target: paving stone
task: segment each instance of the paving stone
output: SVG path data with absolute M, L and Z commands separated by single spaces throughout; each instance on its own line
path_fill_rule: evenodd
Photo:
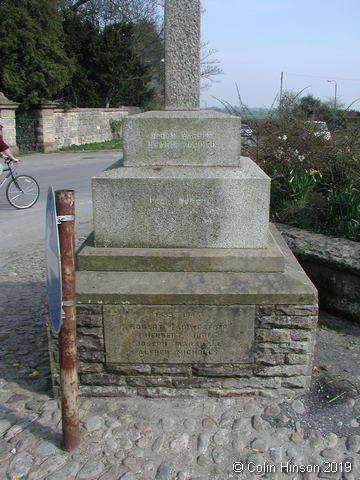
M 174 429 L 175 427 L 175 420 L 172 418 L 161 418 L 159 421 L 159 423 L 164 431 L 170 431 Z
M 66 455 L 53 454 L 50 459 L 49 457 L 29 473 L 27 480 L 38 480 L 41 478 L 49 476 L 53 473 L 58 471 L 66 464 L 67 460 Z
M 208 417 L 207 417 L 202 420 L 202 427 L 205 429 L 213 429 L 217 427 L 217 423 L 212 418 Z
M 214 462 L 214 463 L 219 464 L 225 461 L 225 453 L 223 448 L 221 447 L 215 447 L 212 451 L 212 458 Z
M 264 413 L 265 416 L 274 417 L 278 416 L 281 412 L 281 408 L 277 405 L 271 405 L 265 408 Z
M 136 458 L 143 458 L 145 456 L 144 451 L 143 449 L 136 447 L 134 447 L 132 451 L 132 456 Z
M 328 448 L 333 448 L 337 445 L 338 441 L 338 436 L 334 433 L 330 432 L 324 439 L 324 445 Z
M 259 453 L 252 453 L 247 457 L 246 462 L 247 464 L 252 463 L 255 465 L 263 465 L 265 459 L 263 455 Z
M 282 446 L 278 447 L 273 447 L 269 448 L 269 454 L 271 461 L 277 463 L 275 464 L 280 464 L 283 458 L 283 450 Z
M 136 470 L 142 463 L 141 459 L 138 458 L 131 455 L 132 456 L 128 456 L 123 460 L 123 464 L 129 469 L 132 470 Z
M 228 442 L 229 444 L 229 431 L 226 429 L 220 429 L 214 434 L 213 439 L 214 443 L 217 445 L 226 445 Z
M 320 455 L 323 457 L 333 459 L 337 459 L 339 456 L 339 450 L 335 448 L 326 448 L 320 452 Z
M 187 480 L 188 478 L 187 474 L 184 472 L 180 471 L 177 473 L 176 480 Z
M 252 450 L 257 450 L 260 452 L 264 452 L 268 450 L 268 443 L 265 438 L 256 438 L 251 442 L 251 446 Z
M 211 438 L 210 434 L 206 433 L 200 433 L 197 440 L 197 449 L 200 455 L 201 454 L 205 454 L 209 446 L 210 438 Z
M 157 437 L 153 443 L 151 448 L 152 452 L 157 453 L 163 448 L 163 438 L 161 437 Z
M 183 433 L 183 434 L 179 436 L 175 439 L 170 442 L 170 448 L 172 451 L 180 453 L 187 448 L 189 441 L 189 436 L 187 433 Z
M 319 449 L 323 447 L 324 446 L 324 442 L 320 431 L 315 431 L 315 430 L 310 433 L 309 442 L 311 448 L 314 449 Z
M 34 457 L 30 454 L 26 452 L 21 452 L 14 457 L 9 466 L 7 473 L 10 478 L 12 477 L 19 478 L 27 476 L 31 468 L 34 461 Z
M 97 460 L 91 460 L 87 462 L 86 462 L 77 475 L 76 480 L 89 480 L 98 479 L 99 476 L 103 473 L 104 469 L 104 465 L 101 461 Z
M 346 447 L 348 451 L 352 452 L 356 452 L 360 451 L 360 435 L 352 435 L 348 437 L 346 441 Z
M 199 455 L 197 458 L 197 464 L 202 467 L 209 466 L 207 465 L 211 464 L 211 459 L 210 461 L 209 456 L 205 455 Z
M 292 409 L 297 413 L 299 414 L 303 414 L 305 411 L 305 407 L 302 401 L 300 400 L 294 400 L 291 405 Z
M 135 442 L 135 443 L 137 447 L 142 448 L 146 447 L 148 444 L 148 439 L 146 437 L 142 437 Z
M 135 475 L 131 472 L 127 472 L 125 473 L 119 477 L 121 480 L 136 480 L 136 479 Z
M 119 448 L 119 442 L 115 440 L 115 439 L 110 437 L 106 441 L 106 448 L 110 451 L 117 452 Z
M 294 443 L 298 445 L 304 444 L 305 442 L 303 435 L 297 432 L 295 432 L 290 436 L 290 440 Z
M 36 456 L 44 457 L 52 455 L 56 455 L 59 451 L 59 450 L 56 446 L 49 442 L 43 441 L 45 442 L 41 442 L 35 449 L 34 452 Z
M 130 450 L 133 446 L 133 442 L 128 438 L 127 432 L 124 432 L 122 428 L 121 431 L 117 433 L 114 433 L 114 437 L 117 441 L 119 445 L 119 448 L 126 451 Z
M 2 436 L 11 426 L 12 425 L 10 421 L 8 420 L 0 420 L 0 436 Z
M 184 428 L 189 431 L 194 431 L 196 429 L 197 423 L 195 419 L 185 419 L 183 423 Z
M 267 428 L 268 424 L 267 426 L 265 422 L 260 416 L 257 415 L 254 415 L 251 420 L 252 427 L 258 432 L 264 432 Z
M 173 473 L 173 465 L 172 463 L 167 461 L 163 461 L 159 466 L 156 473 L 155 480 L 171 480 L 171 477 Z
M 25 403 L 25 408 L 29 410 L 34 411 L 40 412 L 41 411 L 44 404 L 44 402 L 43 401 L 35 400 L 31 400 Z
M 237 452 L 242 452 L 245 446 L 245 440 L 242 438 L 235 438 L 237 439 L 233 439 L 231 443 L 232 448 Z
M 100 430 L 103 426 L 104 423 L 102 418 L 103 417 L 90 415 L 85 417 L 81 420 L 81 422 L 86 430 L 90 432 L 97 431 L 95 430 Z
M 112 467 L 100 476 L 98 480 L 118 480 L 119 476 L 118 472 L 118 468 L 115 466 Z

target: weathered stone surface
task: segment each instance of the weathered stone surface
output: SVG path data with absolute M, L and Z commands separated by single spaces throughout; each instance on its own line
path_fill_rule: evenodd
M 153 371 L 150 365 L 138 364 L 127 364 L 123 365 L 113 364 L 107 364 L 106 369 L 110 372 L 116 373 L 122 375 L 136 375 L 149 374 Z
M 226 365 L 222 366 L 216 366 L 212 365 L 212 366 L 203 365 L 201 366 L 193 366 L 192 370 L 195 375 L 199 376 L 222 377 L 248 377 L 252 376 L 252 366 L 247 365 L 243 365 L 230 366 Z
M 128 167 L 143 166 L 167 166 L 171 165 L 192 166 L 227 166 L 240 167 L 241 139 L 241 118 L 213 111 L 187 112 L 168 112 L 152 111 L 124 118 L 123 136 L 124 148 L 124 166 Z
M 312 328 L 316 325 L 317 321 L 317 316 L 314 315 L 310 316 L 288 315 L 286 316 L 278 314 L 273 315 L 260 317 L 259 319 L 259 323 L 261 327 L 272 327 L 295 328 L 299 328 L 308 329 Z
M 169 365 L 163 366 L 155 365 L 151 365 L 151 370 L 153 374 L 172 375 L 176 375 L 189 376 L 192 374 L 192 370 L 190 366 L 173 366 Z
M 286 357 L 286 363 L 289 364 L 300 364 L 304 365 L 308 363 L 308 355 L 302 354 L 287 354 Z
M 235 379 L 235 378 L 223 380 L 222 384 L 224 388 L 231 389 L 259 388 L 279 388 L 281 384 L 281 378 L 261 378 L 253 376 L 251 378 L 241 379 Z
M 261 274 L 235 273 L 159 272 L 155 273 L 147 272 L 78 272 L 77 278 L 78 292 L 78 301 L 86 303 L 90 302 L 94 303 L 101 301 L 104 305 L 128 302 L 135 304 L 198 304 L 207 305 L 218 304 L 225 305 L 248 304 L 255 305 L 271 301 L 285 303 L 308 301 L 316 301 L 317 297 L 315 289 L 305 276 L 292 270 L 285 270 L 284 274 L 280 273 Z
M 26 477 L 29 472 L 32 465 L 35 459 L 32 455 L 26 452 L 21 452 L 14 457 L 9 466 L 8 471 L 8 478 L 17 477 Z
M 195 248 L 191 249 L 181 248 L 146 248 L 96 248 L 91 244 L 87 243 L 77 256 L 78 269 L 86 271 L 149 271 L 153 272 L 160 271 L 167 272 L 174 271 L 187 272 L 185 271 L 206 272 L 216 271 L 221 272 L 278 272 L 284 270 L 284 258 L 271 234 L 268 247 L 263 249 L 210 249 Z M 79 324 L 85 326 L 101 327 L 101 316 L 81 313 Z
M 173 0 L 165 2 L 165 103 L 167 109 L 182 110 L 188 110 L 199 109 L 200 93 L 200 0 Z
M 318 305 L 276 305 L 275 308 L 276 313 L 281 315 L 300 316 L 305 318 L 307 315 L 314 316 L 318 316 Z M 270 316 L 272 313 L 270 311 Z M 265 314 L 268 315 L 268 313 Z
M 106 356 L 108 363 L 131 363 L 135 362 L 179 364 L 184 363 L 241 363 L 248 362 L 252 359 L 251 350 L 254 338 L 254 324 L 255 312 L 254 307 L 246 306 L 225 307 L 221 306 L 122 306 L 104 306 L 104 328 L 105 334 Z
M 284 225 L 278 225 L 285 239 L 305 270 L 320 292 L 320 302 L 329 311 L 358 322 L 360 321 L 360 305 L 358 293 L 360 289 L 360 243 L 341 238 L 335 238 L 324 235 L 311 233 L 297 228 Z
M 309 375 L 307 376 L 300 376 L 288 377 L 284 377 L 281 379 L 281 383 L 282 387 L 287 388 L 291 388 L 296 389 L 298 388 L 305 389 L 309 388 L 311 380 L 311 376 Z
M 81 374 L 81 382 L 85 385 L 110 385 L 125 386 L 126 382 L 124 378 L 118 375 L 113 375 L 105 373 L 91 373 L 89 374 Z
M 275 365 L 284 364 L 285 362 L 285 356 L 284 354 L 276 353 L 278 354 L 272 353 L 268 353 L 260 352 L 255 355 L 255 357 L 256 363 L 260 365 L 262 364 L 267 365 Z M 290 363 L 292 362 L 287 362 Z
M 93 191 L 94 231 L 95 244 L 97 247 L 164 248 L 267 248 L 269 241 L 269 211 L 270 179 L 249 158 L 241 157 L 241 168 L 223 167 L 135 167 L 119 168 L 105 172 L 92 179 Z M 116 215 L 112 212 L 116 204 Z
M 82 418 L 81 422 L 83 423 L 84 427 L 88 432 L 92 432 L 101 429 L 103 426 L 103 420 L 100 416 L 96 415 L 87 415 L 86 417 Z
M 131 397 L 136 396 L 137 390 L 134 388 L 123 386 L 115 386 L 111 385 L 107 386 L 98 386 L 90 385 L 92 386 L 83 385 L 79 385 L 79 391 L 80 395 L 84 396 L 99 397 Z
M 172 381 L 172 378 L 164 375 L 165 376 L 161 376 L 131 377 L 126 377 L 126 381 L 129 386 L 136 387 L 173 387 L 174 385 Z
M 283 376 L 287 377 L 309 375 L 309 367 L 301 365 L 279 365 L 277 366 L 268 366 L 257 370 L 257 375 L 266 376 Z
M 82 305 L 77 307 L 77 325 L 83 327 L 102 327 L 102 307 L 95 305 L 85 306 L 87 305 Z
M 263 342 L 279 343 L 283 342 L 287 342 L 291 341 L 290 331 L 283 329 L 257 329 L 256 333 L 256 337 L 258 341 Z

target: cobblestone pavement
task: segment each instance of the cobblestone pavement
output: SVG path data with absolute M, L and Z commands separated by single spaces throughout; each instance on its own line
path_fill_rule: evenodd
M 341 332 L 326 328 L 319 329 L 317 353 L 312 390 L 309 395 L 295 400 L 280 402 L 272 398 L 204 399 L 81 398 L 80 402 L 81 446 L 71 453 L 61 450 L 61 421 L 58 401 L 50 397 L 50 376 L 45 327 L 45 298 L 43 245 L 33 245 L 24 253 L 0 254 L 1 277 L 0 300 L 0 479 L 55 480 L 191 480 L 264 479 L 327 479 L 360 480 L 360 391 L 358 386 L 360 329 L 353 327 Z M 90 225 L 82 225 L 79 236 L 84 236 Z

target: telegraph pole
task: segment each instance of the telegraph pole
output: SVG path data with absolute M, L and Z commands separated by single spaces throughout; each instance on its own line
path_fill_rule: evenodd
M 283 79 L 284 75 L 282 71 L 281 73 L 280 84 L 280 97 L 279 102 L 280 110 L 282 105 L 283 89 Z

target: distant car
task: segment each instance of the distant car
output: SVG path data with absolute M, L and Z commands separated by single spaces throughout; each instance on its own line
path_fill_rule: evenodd
M 327 124 L 325 121 L 306 121 L 305 124 L 308 125 L 311 130 L 315 136 L 320 136 L 326 140 L 330 140 L 331 138 L 331 134 Z
M 244 137 L 249 137 L 253 135 L 253 131 L 250 126 L 246 124 L 242 124 L 241 127 L 241 136 Z

